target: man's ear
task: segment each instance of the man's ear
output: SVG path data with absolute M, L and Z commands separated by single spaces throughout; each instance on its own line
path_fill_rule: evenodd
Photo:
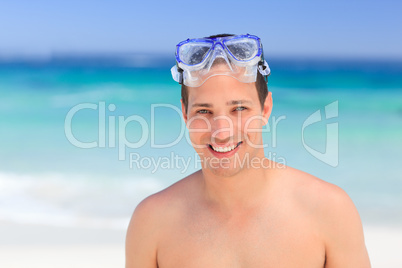
M 185 122 L 186 125 L 187 123 L 187 115 L 186 108 L 184 104 L 182 99 L 180 100 L 181 104 L 183 118 Z
M 265 100 L 263 109 L 262 114 L 265 120 L 265 124 L 263 125 L 266 125 L 271 114 L 273 105 L 272 94 L 271 92 L 268 92 L 268 94 Z

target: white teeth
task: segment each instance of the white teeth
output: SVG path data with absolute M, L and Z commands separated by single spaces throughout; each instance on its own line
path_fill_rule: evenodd
M 218 152 L 228 152 L 235 149 L 237 146 L 238 145 L 234 145 L 226 147 L 215 147 L 211 145 L 211 146 L 213 149 L 214 150 Z

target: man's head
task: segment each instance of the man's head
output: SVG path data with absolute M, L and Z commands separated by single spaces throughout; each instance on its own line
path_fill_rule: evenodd
M 269 67 L 263 59 L 262 46 L 258 37 L 248 35 L 234 36 L 225 34 L 209 37 L 205 39 L 194 39 L 181 42 L 178 46 L 176 54 L 177 65 L 175 73 L 172 67 L 173 77 L 182 84 L 182 107 L 183 117 L 189 130 L 191 143 L 203 161 L 203 170 L 221 176 L 234 176 L 246 167 L 239 165 L 238 160 L 247 165 L 249 158 L 256 159 L 264 159 L 264 154 L 262 136 L 262 128 L 268 121 L 272 108 L 272 99 L 271 94 L 268 90 L 265 78 L 269 73 Z
M 259 161 L 264 158 L 264 146 L 262 138 L 262 128 L 268 121 L 272 108 L 272 95 L 268 92 L 262 107 L 255 83 L 243 83 L 230 76 L 218 75 L 210 78 L 198 88 L 188 88 L 187 105 L 182 100 L 182 110 L 183 118 L 189 131 L 190 142 L 200 157 L 205 172 L 211 172 L 215 175 L 228 177 L 233 176 L 245 169 L 257 166 Z

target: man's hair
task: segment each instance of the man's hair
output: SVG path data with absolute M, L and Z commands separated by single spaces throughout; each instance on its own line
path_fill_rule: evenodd
M 257 72 L 257 78 L 255 83 L 261 107 L 261 109 L 263 109 L 265 100 L 268 94 L 268 87 L 265 79 L 263 75 L 258 71 Z M 181 88 L 181 96 L 183 104 L 185 108 L 185 112 L 187 113 L 188 105 L 188 87 L 182 83 Z M 232 34 L 220 34 L 216 35 L 212 35 L 206 38 L 216 38 L 220 37 L 235 36 Z

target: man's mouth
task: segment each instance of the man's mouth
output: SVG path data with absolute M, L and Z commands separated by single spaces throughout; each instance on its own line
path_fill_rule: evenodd
M 230 146 L 222 147 L 214 146 L 210 144 L 208 144 L 211 149 L 217 152 L 224 153 L 229 152 L 237 148 L 242 142 L 243 141 L 241 141 L 236 144 L 234 144 Z

